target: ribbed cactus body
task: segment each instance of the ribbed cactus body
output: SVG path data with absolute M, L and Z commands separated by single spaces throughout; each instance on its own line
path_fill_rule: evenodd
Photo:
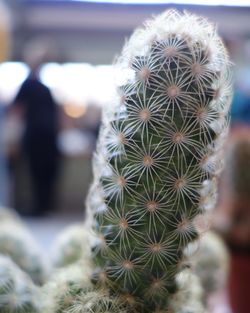
M 144 28 L 136 31 L 126 45 L 117 64 L 120 72 L 121 83 L 118 88 L 118 97 L 114 105 L 105 112 L 94 162 L 94 173 L 95 179 L 88 198 L 88 206 L 94 216 L 94 229 L 99 239 L 93 251 L 93 258 L 96 266 L 92 280 L 99 286 L 109 288 L 112 294 L 119 295 L 133 307 L 143 312 L 154 312 L 168 309 L 170 296 L 177 291 L 176 276 L 185 266 L 184 248 L 198 238 L 197 217 L 213 205 L 216 191 L 215 179 L 221 167 L 220 155 L 221 145 L 227 126 L 227 117 L 231 96 L 229 77 L 229 61 L 223 45 L 212 26 L 205 20 L 186 13 L 182 15 L 174 11 L 168 11 L 146 24 Z

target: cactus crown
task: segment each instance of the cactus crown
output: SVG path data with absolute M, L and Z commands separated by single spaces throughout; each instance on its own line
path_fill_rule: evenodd
M 183 14 L 170 10 L 147 23 L 144 28 L 136 31 L 126 45 L 120 58 L 117 63 L 121 76 L 117 99 L 112 107 L 105 112 L 94 162 L 94 182 L 89 195 L 87 204 L 94 217 L 94 229 L 98 237 L 93 253 L 95 268 L 93 280 L 97 286 L 109 289 L 111 293 L 124 299 L 130 306 L 143 312 L 152 312 L 168 309 L 171 296 L 177 291 L 176 276 L 183 270 L 185 258 L 184 250 L 187 245 L 197 239 L 199 232 L 196 223 L 196 218 L 212 206 L 215 198 L 215 179 L 221 167 L 219 155 L 221 145 L 227 126 L 227 116 L 231 98 L 231 92 L 228 57 L 224 47 L 214 28 L 205 20 L 187 13 Z

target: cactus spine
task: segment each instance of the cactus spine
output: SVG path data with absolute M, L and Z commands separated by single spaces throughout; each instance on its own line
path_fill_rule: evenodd
M 110 294 L 125 300 L 130 307 L 141 312 L 154 312 L 165 311 L 170 308 L 170 299 L 177 291 L 176 277 L 185 267 L 185 248 L 200 236 L 195 220 L 213 205 L 216 193 L 216 179 L 221 167 L 220 153 L 221 145 L 227 129 L 227 117 L 231 98 L 230 65 L 226 51 L 213 26 L 203 19 L 187 13 L 183 14 L 170 10 L 147 23 L 144 28 L 136 31 L 126 45 L 117 65 L 121 74 L 121 81 L 118 87 L 118 97 L 113 106 L 105 112 L 94 162 L 94 182 L 89 194 L 87 203 L 89 212 L 94 218 L 94 230 L 98 238 L 92 254 L 95 265 L 93 281 L 99 288 L 108 288 Z

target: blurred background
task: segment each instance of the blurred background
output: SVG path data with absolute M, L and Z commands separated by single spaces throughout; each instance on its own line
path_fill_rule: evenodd
M 56 169 L 50 170 L 56 172 L 51 179 L 54 185 L 53 207 L 49 208 L 49 213 L 82 213 L 84 209 L 84 200 L 91 178 L 91 168 L 90 161 L 98 131 L 102 107 L 107 106 L 112 98 L 114 90 L 113 78 L 114 72 L 112 63 L 121 50 L 126 38 L 129 37 L 134 28 L 151 16 L 169 8 L 185 9 L 207 17 L 218 24 L 218 28 L 230 52 L 235 72 L 235 99 L 239 103 L 232 108 L 232 122 L 250 123 L 249 95 L 250 91 L 250 6 L 246 6 L 248 1 L 230 1 L 218 6 L 218 1 L 176 1 L 184 4 L 168 4 L 168 1 L 151 1 L 112 1 L 104 3 L 100 1 L 13 0 L 1 1 L 1 13 L 0 29 L 1 43 L 0 57 L 2 62 L 0 66 L 1 135 L 1 158 L 5 155 L 5 165 L 1 165 L 1 185 L 0 202 L 4 205 L 12 206 L 21 213 L 26 215 L 41 214 L 44 212 L 35 212 L 32 206 L 32 190 L 29 172 L 29 161 L 23 158 L 22 136 L 27 122 L 23 117 L 24 106 L 16 104 L 24 99 L 18 93 L 23 82 L 28 76 L 30 69 L 37 67 L 37 77 L 50 91 L 56 106 L 55 118 L 58 155 Z M 212 5 L 201 5 L 203 2 Z
M 92 178 L 91 159 L 95 146 L 99 128 L 102 108 L 109 105 L 114 91 L 114 69 L 112 64 L 135 27 L 141 25 L 145 19 L 168 8 L 186 10 L 205 16 L 216 23 L 234 63 L 234 97 L 232 107 L 229 146 L 239 140 L 244 140 L 243 146 L 249 145 L 250 136 L 248 130 L 250 123 L 250 1 L 244 0 L 219 1 L 185 0 L 174 1 L 120 0 L 101 1 L 45 0 L 0 0 L 0 206 L 13 208 L 22 215 L 34 235 L 45 248 L 51 240 L 66 224 L 84 218 L 84 201 Z M 229 186 L 233 176 L 230 156 L 227 160 L 227 171 L 220 183 L 220 191 L 215 228 L 224 235 L 233 251 L 238 250 L 250 251 L 250 213 L 248 197 L 250 190 L 245 191 L 246 199 L 239 204 L 230 200 Z M 218 312 L 230 312 L 229 307 L 223 301 L 217 300 L 225 304 L 215 306 Z M 28 106 L 27 102 L 47 103 L 41 108 Z M 226 225 L 231 224 L 235 219 L 234 230 L 226 232 Z M 35 79 L 34 85 L 26 80 L 29 74 Z M 250 167 L 245 166 L 244 173 L 250 172 Z M 228 155 L 233 153 L 229 148 Z

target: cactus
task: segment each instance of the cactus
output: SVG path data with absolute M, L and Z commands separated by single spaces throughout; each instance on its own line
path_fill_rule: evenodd
M 102 313 L 111 312 L 122 313 L 126 313 L 126 307 L 123 302 L 121 302 L 119 298 L 110 296 L 103 291 L 89 290 L 88 292 L 84 291 L 81 292 L 77 295 L 72 303 L 66 311 L 68 313 Z
M 98 240 L 92 252 L 95 269 L 92 276 L 92 280 L 96 287 L 109 290 L 111 295 L 125 300 L 132 310 L 143 312 L 158 312 L 170 309 L 171 300 L 178 291 L 178 278 L 185 267 L 185 249 L 199 237 L 199 217 L 214 205 L 216 197 L 216 179 L 221 169 L 221 151 L 228 124 L 228 111 L 231 99 L 230 64 L 227 53 L 213 26 L 204 19 L 187 13 L 183 14 L 170 10 L 145 24 L 145 27 L 136 31 L 126 45 L 117 63 L 119 75 L 118 97 L 114 103 L 104 114 L 96 154 L 94 158 L 94 181 L 88 196 L 87 204 L 89 219 L 94 218 L 93 228 Z
M 85 259 L 63 268 L 56 270 L 47 282 L 42 288 L 43 294 L 43 307 L 42 309 L 43 313 L 56 313 L 67 312 L 76 300 L 79 295 L 86 293 L 92 288 L 90 276 L 91 277 L 92 268 L 90 260 Z
M 48 267 L 47 263 L 44 258 L 42 253 L 29 233 L 24 227 L 21 223 L 5 219 L 0 225 L 0 254 L 8 256 L 24 271 L 29 274 L 32 279 L 34 283 L 40 285 L 45 282 L 48 274 Z
M 18 214 L 13 210 L 9 208 L 4 207 L 0 205 L 0 223 L 2 223 L 6 221 L 12 221 L 16 223 L 21 223 L 21 220 Z
M 36 313 L 40 312 L 39 296 L 40 296 L 38 288 L 34 285 L 26 273 L 22 272 L 12 260 L 5 256 L 0 255 L 0 313 Z
M 55 267 L 62 267 L 67 266 L 76 262 L 82 259 L 90 259 L 90 252 L 89 233 L 84 227 L 84 223 L 76 223 L 78 224 L 71 225 L 62 231 L 57 237 L 52 246 L 53 258 L 53 263 Z
M 198 251 L 190 258 L 192 262 L 194 271 L 199 278 L 204 291 L 204 302 L 206 303 L 211 295 L 219 292 L 225 288 L 227 280 L 229 268 L 229 254 L 225 245 L 221 238 L 214 232 L 210 231 L 205 234 L 201 237 Z
M 195 274 L 189 269 L 187 267 L 177 279 L 178 291 L 172 298 L 169 305 L 171 313 L 205 313 L 206 310 L 203 304 L 203 296 L 204 298 L 203 289 L 199 277 Z

